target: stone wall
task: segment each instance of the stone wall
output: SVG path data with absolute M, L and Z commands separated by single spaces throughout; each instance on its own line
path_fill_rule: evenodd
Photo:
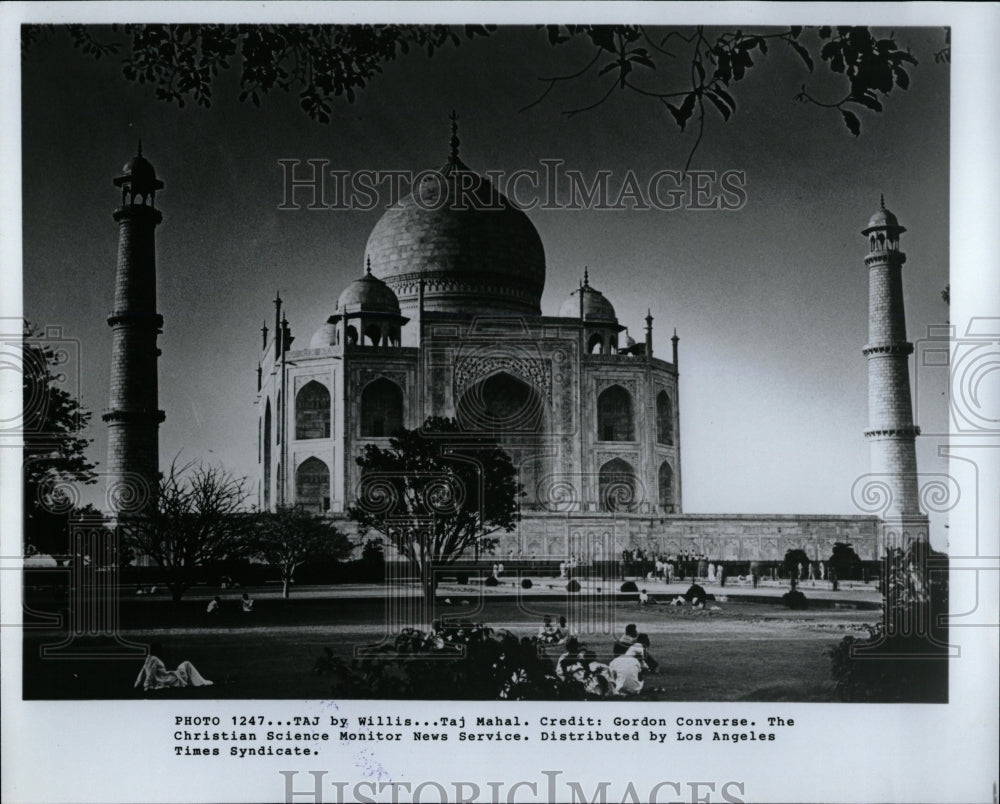
M 500 542 L 492 555 L 500 559 L 562 559 L 575 556 L 581 561 L 617 559 L 623 550 L 642 550 L 648 555 L 669 555 L 688 551 L 702 554 L 719 561 L 781 560 L 788 549 L 802 548 L 813 560 L 826 560 L 830 555 L 835 542 L 850 543 L 862 560 L 875 560 L 880 556 L 881 526 L 877 517 L 842 515 L 713 515 L 707 514 L 654 517 L 639 515 L 605 514 L 583 515 L 533 514 L 525 516 L 514 533 L 501 535 Z M 351 523 L 344 522 L 344 530 L 351 530 Z
M 617 558 L 623 549 L 642 550 L 647 554 L 673 554 L 689 551 L 720 560 L 780 560 L 788 549 L 801 548 L 815 560 L 828 558 L 835 542 L 849 542 L 863 559 L 876 559 L 880 523 L 876 517 L 856 516 L 775 515 L 682 515 L 659 517 L 621 514 L 565 517 L 540 515 L 527 517 L 520 523 L 519 531 L 504 538 L 496 553 L 527 558 L 537 557 L 578 556 L 581 560 Z

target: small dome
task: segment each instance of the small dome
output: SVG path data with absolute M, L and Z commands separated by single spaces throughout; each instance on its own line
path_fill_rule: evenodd
M 894 227 L 898 227 L 898 220 L 892 212 L 882 207 L 872 215 L 868 223 L 868 228 L 883 227 L 889 226 Z
M 122 171 L 122 175 L 132 177 L 134 181 L 143 180 L 147 180 L 154 183 L 156 178 L 155 170 L 152 164 L 142 156 L 136 156 L 123 166 Z
M 889 210 L 885 208 L 883 195 L 880 199 L 880 207 L 872 215 L 863 233 L 866 234 L 875 229 L 879 229 L 888 228 L 897 229 L 901 232 L 907 231 L 901 227 L 896 216 Z
M 582 319 L 589 321 L 606 321 L 610 323 L 617 323 L 617 316 L 613 306 L 602 293 L 589 285 L 589 279 L 585 273 L 584 281 L 580 288 L 572 292 L 560 308 L 560 317 L 571 318 L 581 318 L 581 293 L 582 295 Z
M 635 346 L 636 342 L 634 338 L 633 338 L 628 334 L 626 334 L 625 341 L 625 347 L 627 348 Z
M 126 183 L 130 185 L 134 193 L 146 194 L 164 187 L 163 182 L 157 179 L 156 173 L 152 164 L 142 156 L 141 142 L 138 148 L 138 153 L 122 167 L 121 175 L 115 178 L 114 183 L 118 187 Z
M 336 324 L 329 318 L 314 334 L 310 341 L 310 348 L 315 349 L 326 348 L 335 344 L 336 340 Z
M 341 294 L 338 300 L 337 308 L 339 312 L 372 312 L 400 314 L 400 308 L 397 296 L 387 284 L 372 274 L 369 261 L 368 269 L 365 275 L 351 283 Z

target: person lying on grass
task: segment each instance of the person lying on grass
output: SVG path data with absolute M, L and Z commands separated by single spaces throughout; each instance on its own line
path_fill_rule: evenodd
M 150 651 L 134 683 L 135 689 L 141 685 L 144 691 L 174 688 L 210 686 L 213 682 L 204 678 L 189 660 L 182 661 L 174 671 L 167 670 L 164 661 L 158 657 L 163 654 L 162 646 L 158 643 L 153 643 L 150 647 Z

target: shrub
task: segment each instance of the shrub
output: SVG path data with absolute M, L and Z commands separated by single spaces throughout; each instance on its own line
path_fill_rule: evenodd
M 638 587 L 634 581 L 626 581 L 620 585 L 620 592 L 625 593 L 638 593 Z
M 536 700 L 583 699 L 588 697 L 587 690 L 573 680 L 560 680 L 555 674 L 551 659 L 539 654 L 538 646 L 528 638 L 519 639 L 510 632 L 496 631 L 482 624 L 457 623 L 440 628 L 441 641 L 436 643 L 418 631 L 407 629 L 397 636 L 392 648 L 379 648 L 379 655 L 364 656 L 349 663 L 337 658 L 327 648 L 314 664 L 313 672 L 331 677 L 333 695 L 340 697 L 357 698 L 493 700 Z
M 484 585 L 486 586 L 495 587 L 500 585 L 500 582 L 495 576 L 491 575 L 486 578 Z
M 788 608 L 800 610 L 808 608 L 808 602 L 806 597 L 800 590 L 794 589 L 782 595 L 782 601 Z
M 566 591 L 571 592 L 579 592 L 581 588 L 579 582 L 575 579 L 571 579 L 566 586 Z
M 456 574 L 456 580 L 459 585 L 467 585 L 469 581 L 469 577 L 468 573 L 461 572 Z
M 521 582 L 522 588 L 527 589 L 532 588 L 533 584 L 530 578 L 523 578 Z

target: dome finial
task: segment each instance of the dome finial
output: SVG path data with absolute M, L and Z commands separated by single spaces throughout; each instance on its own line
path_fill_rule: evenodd
M 880 207 L 883 211 L 885 210 L 884 197 L 884 193 L 880 193 Z
M 458 117 L 457 112 L 453 109 L 450 116 L 451 124 L 450 153 L 450 157 L 451 161 L 457 161 L 459 157 L 459 150 L 460 140 L 458 136 Z
M 366 274 L 370 276 L 371 274 L 371 260 L 370 255 L 366 255 Z
M 138 140 L 137 151 L 137 155 L 141 157 L 142 155 L 142 141 L 140 137 Z
M 588 266 L 585 266 L 583 284 L 584 287 L 589 287 L 589 271 Z

